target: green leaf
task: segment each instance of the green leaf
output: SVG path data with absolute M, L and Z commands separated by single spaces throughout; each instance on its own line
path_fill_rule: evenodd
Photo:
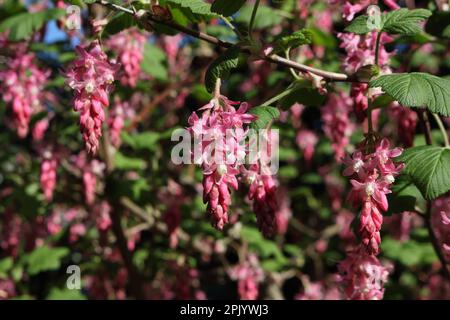
M 57 19 L 65 14 L 65 10 L 59 9 L 49 9 L 44 11 L 32 13 L 27 12 L 18 14 L 13 16 L 6 19 L 0 23 L 0 32 L 4 32 L 9 31 L 9 39 L 13 41 L 18 41 L 29 38 L 33 33 L 37 31 L 48 21 L 53 19 Z
M 450 38 L 450 25 L 446 27 L 443 32 L 443 36 L 446 37 Z
M 427 108 L 434 113 L 438 113 L 444 116 L 450 116 L 450 80 L 441 78 L 425 73 L 402 73 L 396 74 L 383 75 L 369 82 L 371 87 L 381 87 L 383 91 L 391 96 L 402 105 L 410 107 Z
M 274 107 L 268 106 L 257 106 L 259 107 L 254 107 L 249 110 L 248 112 L 258 117 L 257 120 L 252 123 L 251 126 L 254 129 L 265 129 L 271 120 L 273 120 L 277 119 L 280 115 L 280 113 L 278 109 Z
M 125 132 L 123 132 L 121 136 L 123 143 L 124 143 L 132 147 L 133 149 L 138 150 L 146 149 L 152 151 L 154 151 L 157 146 L 157 141 L 161 138 L 161 134 L 158 132 L 154 132 L 148 131 L 131 135 Z
M 7 277 L 7 273 L 10 271 L 13 266 L 14 265 L 13 260 L 11 257 L 7 257 L 0 260 L 0 279 L 5 278 Z
M 120 12 L 111 19 L 110 19 L 103 32 L 103 36 L 108 36 L 116 34 L 124 30 L 132 27 L 137 25 L 136 20 L 131 15 Z
M 295 32 L 290 35 L 282 37 L 282 38 L 277 41 L 276 40 L 274 51 L 277 52 L 284 51 L 287 49 L 299 47 L 299 46 L 307 44 L 311 44 L 313 35 L 311 31 L 307 29 L 302 29 L 304 30 L 299 30 Z
M 254 22 L 254 29 L 263 29 L 277 25 L 279 25 L 282 21 L 282 16 L 280 11 L 268 6 L 260 5 L 257 12 Z M 238 16 L 236 17 L 235 21 L 243 24 L 248 25 L 250 21 L 253 9 L 253 5 L 245 5 L 240 11 Z
M 385 32 L 392 34 L 412 35 L 423 32 L 419 23 L 431 16 L 431 11 L 424 9 L 417 9 L 411 10 L 403 8 L 382 14 L 380 23 L 379 30 Z M 344 31 L 359 34 L 365 34 L 373 30 L 369 27 L 367 15 L 363 15 L 354 19 L 350 25 Z
M 402 9 L 396 10 L 383 14 L 382 19 L 382 31 L 392 34 L 412 35 L 422 32 L 422 28 L 419 23 L 430 17 L 432 13 L 428 10 L 424 9 L 419 9 L 409 10 L 404 8 Z
M 157 80 L 166 81 L 168 78 L 168 73 L 166 65 L 166 55 L 162 50 L 155 46 L 149 43 L 145 43 L 143 59 L 141 63 L 141 67 L 144 72 L 152 76 Z
M 208 92 L 213 92 L 214 90 L 217 79 L 225 79 L 228 75 L 230 71 L 238 66 L 240 50 L 239 47 L 234 46 L 228 49 L 215 60 L 211 64 L 206 72 L 205 79 L 205 85 Z
M 350 33 L 361 34 L 365 34 L 371 31 L 368 26 L 368 16 L 364 15 L 362 15 L 355 18 L 350 25 L 345 28 L 344 31 Z
M 188 8 L 192 13 L 202 15 L 214 15 L 214 14 L 211 10 L 211 5 L 208 3 L 202 0 L 164 0 L 169 3 L 173 3 L 179 5 L 184 8 Z
M 405 167 L 403 173 L 408 175 L 427 200 L 432 200 L 440 196 L 450 190 L 450 149 L 433 146 L 421 146 L 406 149 L 402 155 L 395 159 L 405 163 Z
M 86 300 L 86 296 L 79 290 L 73 290 L 65 288 L 66 289 L 52 288 L 50 292 L 46 298 L 48 300 Z
M 326 48 L 332 49 L 336 48 L 337 42 L 336 38 L 334 37 L 329 33 L 325 32 L 322 30 L 315 27 L 311 27 L 307 29 L 311 32 L 312 38 L 312 43 L 318 46 L 323 46 Z
M 145 169 L 146 165 L 145 161 L 141 159 L 137 158 L 128 157 L 119 152 L 116 152 L 115 155 L 114 159 L 114 163 L 116 168 L 122 170 L 136 170 Z
M 247 0 L 232 0 L 234 1 L 226 0 L 215 0 L 211 7 L 211 11 L 220 14 L 224 16 L 230 16 L 237 12 L 243 6 L 246 1 Z
M 430 265 L 437 261 L 437 257 L 434 251 L 433 246 L 429 243 L 423 243 L 412 240 L 403 243 L 388 237 L 383 240 L 381 245 L 382 247 L 382 251 L 387 258 L 392 259 L 398 261 L 402 264 L 410 267 L 420 265 Z
M 61 260 L 63 258 L 69 254 L 69 249 L 64 247 L 52 248 L 47 246 L 43 246 L 38 248 L 33 251 L 27 256 L 27 260 L 28 268 L 27 270 L 29 275 L 35 275 L 41 272 L 46 271 L 52 270 L 59 269 Z
M 392 193 L 388 195 L 389 208 L 385 215 L 390 215 L 407 211 L 416 211 L 416 207 L 424 208 L 425 203 L 423 202 L 425 201 L 420 191 L 414 184 L 409 176 L 404 173 L 397 178 L 395 182 L 392 186 Z
M 243 226 L 241 230 L 241 237 L 247 241 L 252 251 L 258 252 L 260 257 L 264 259 L 270 258 L 277 263 L 278 267 L 280 267 L 288 262 L 288 259 L 284 256 L 279 247 L 275 242 L 268 240 L 264 238 L 259 230 L 255 228 L 251 227 Z

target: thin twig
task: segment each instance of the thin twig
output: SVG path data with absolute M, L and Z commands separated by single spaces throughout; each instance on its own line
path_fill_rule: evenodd
M 426 110 L 421 109 L 421 110 L 416 111 L 418 112 L 419 119 L 423 128 L 426 142 L 427 145 L 431 145 L 433 144 L 432 140 L 431 127 L 429 120 L 428 115 Z
M 235 45 L 235 44 L 221 40 L 213 36 L 207 34 L 178 24 L 170 20 L 165 20 L 161 19 L 147 11 L 140 11 L 136 14 L 131 10 L 104 0 L 98 0 L 95 3 L 108 7 L 113 10 L 123 12 L 132 15 L 141 24 L 150 31 L 152 31 L 152 23 L 162 24 L 171 28 L 207 42 L 211 44 L 225 48 L 229 48 Z M 285 67 L 291 68 L 301 72 L 310 72 L 331 81 L 335 81 L 352 82 L 357 80 L 350 75 L 339 73 L 331 72 L 301 64 L 274 54 L 268 56 L 261 52 L 256 55 L 261 59 Z M 243 53 L 252 54 L 252 52 L 248 49 L 243 49 Z
M 251 19 L 249 24 L 248 33 L 248 34 L 250 38 L 252 37 L 252 33 L 255 20 L 259 6 L 260 2 L 260 0 L 256 0 L 252 11 Z
M 133 258 L 132 254 L 128 248 L 127 242 L 121 223 L 121 219 L 118 205 L 113 204 L 111 212 L 112 228 L 114 234 L 116 238 L 116 244 L 118 247 L 125 266 L 127 270 L 128 274 L 131 292 L 136 299 L 144 299 L 145 297 L 143 292 L 141 276 L 133 262 Z
M 436 121 L 441 132 L 442 136 L 444 140 L 445 147 L 450 147 L 450 145 L 447 131 L 442 121 L 441 117 L 437 114 L 434 113 L 432 114 Z

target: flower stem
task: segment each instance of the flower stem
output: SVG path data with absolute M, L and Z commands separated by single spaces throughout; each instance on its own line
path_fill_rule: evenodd
M 215 84 L 214 97 L 215 99 L 219 99 L 220 95 L 221 83 L 221 79 L 219 78 L 218 77 Z
M 368 133 L 369 135 L 373 133 L 373 127 L 372 110 L 372 102 L 369 96 L 368 98 L 367 96 L 368 100 L 367 118 L 368 122 Z
M 368 108 L 367 112 L 368 124 L 368 133 L 370 136 L 373 132 L 372 113 L 373 108 L 371 99 L 369 96 L 369 89 L 366 90 L 368 90 L 367 94 L 368 102 Z M 380 30 L 377 35 L 376 41 L 375 54 L 375 65 L 379 66 L 379 49 L 381 37 L 382 32 Z
M 258 9 L 260 2 L 260 0 L 256 0 L 254 5 L 253 9 L 249 26 L 248 33 L 250 38 L 253 30 L 254 23 Z
M 449 139 L 448 136 L 447 131 L 439 115 L 434 113 L 433 114 L 433 118 L 434 116 L 435 120 L 437 123 L 443 137 L 445 145 L 446 148 L 450 147 Z
M 268 100 L 261 104 L 263 106 L 269 106 L 274 103 L 280 100 L 285 97 L 291 93 L 295 90 L 297 86 L 293 85 L 292 85 L 289 87 L 284 91 Z
M 227 17 L 223 16 L 221 16 L 221 18 L 224 22 L 237 36 L 240 40 L 242 38 L 242 34 L 239 31 L 232 23 Z
M 380 43 L 382 32 L 380 32 L 382 31 L 378 32 L 376 41 L 375 54 L 375 63 L 378 67 L 379 63 L 379 53 Z
M 154 17 L 149 11 L 144 11 L 143 15 L 138 11 L 137 15 L 133 11 L 122 6 L 111 3 L 107 0 L 96 0 L 96 4 L 102 5 L 107 7 L 114 11 L 121 12 L 132 15 L 134 19 L 141 23 L 146 30 L 152 31 L 153 27 L 151 23 L 161 24 L 173 29 L 214 45 L 226 48 L 230 48 L 236 44 L 231 43 L 205 33 L 180 25 L 173 21 L 164 21 Z M 275 54 L 268 56 L 262 53 L 259 54 L 265 61 L 293 69 L 300 72 L 310 72 L 320 76 L 330 81 L 352 82 L 357 80 L 352 75 L 341 73 L 332 72 L 308 66 L 282 57 Z M 251 54 L 253 53 L 248 50 L 243 49 L 243 53 Z
M 300 80 L 301 79 L 299 75 L 297 74 L 293 68 L 289 68 L 289 70 L 292 75 L 296 80 Z M 285 53 L 286 59 L 290 59 L 290 48 L 286 49 Z

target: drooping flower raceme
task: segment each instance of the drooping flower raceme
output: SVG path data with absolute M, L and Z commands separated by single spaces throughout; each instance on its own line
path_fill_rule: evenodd
M 36 123 L 33 128 L 32 132 L 32 136 L 34 141 L 38 141 L 42 140 L 49 126 L 49 120 L 48 118 L 44 118 L 36 122 Z
M 95 200 L 95 194 L 97 183 L 97 177 L 102 175 L 105 168 L 105 164 L 96 159 L 89 159 L 86 152 L 82 152 L 73 158 L 73 159 L 77 168 L 81 171 L 84 188 L 85 201 L 87 205 L 93 205 Z
M 259 265 L 259 262 L 257 256 L 253 254 L 249 254 L 245 261 L 231 269 L 229 274 L 231 279 L 238 281 L 238 292 L 241 300 L 257 300 L 259 293 L 259 283 L 264 279 L 264 275 L 263 271 Z
M 240 103 L 231 101 L 224 96 L 220 96 L 213 99 L 206 105 L 200 109 L 203 113 L 200 119 L 195 112 L 190 117 L 188 121 L 190 125 L 189 129 L 194 136 L 194 145 L 201 150 L 194 151 L 195 162 L 202 165 L 203 173 L 203 198 L 211 218 L 213 226 L 218 229 L 222 229 L 224 225 L 228 222 L 228 208 L 231 203 L 231 198 L 230 187 L 237 189 L 238 185 L 237 175 L 246 155 L 246 147 L 243 143 L 246 137 L 245 125 L 251 123 L 256 117 L 246 113 L 248 106 L 246 103 Z M 234 107 L 240 104 L 240 106 L 237 111 Z
M 112 89 L 112 85 L 119 65 L 109 62 L 98 41 L 94 41 L 87 47 L 78 46 L 76 49 L 77 57 L 66 73 L 66 82 L 71 88 L 75 90 L 74 103 L 74 110 L 80 113 L 80 130 L 86 145 L 87 151 L 93 154 L 97 152 L 99 144 L 99 139 L 102 134 L 102 125 L 105 120 L 105 113 L 103 108 L 109 106 L 109 95 Z
M 110 37 L 106 44 L 108 47 L 116 53 L 124 71 L 123 75 L 120 76 L 120 83 L 125 86 L 135 87 L 137 83 L 141 70 L 141 64 L 144 52 L 144 46 L 146 42 L 146 35 L 136 28 L 132 28 L 120 32 Z
M 390 149 L 390 143 L 385 137 L 377 144 L 373 153 L 366 154 L 360 150 L 355 151 L 351 156 L 347 156 L 344 160 L 346 166 L 343 175 L 351 177 L 352 188 L 348 197 L 349 202 L 355 207 L 361 207 L 361 212 L 359 216 L 359 223 L 358 232 L 361 237 L 362 243 L 368 253 L 374 255 L 378 254 L 381 240 L 380 235 L 380 231 L 383 220 L 382 212 L 388 211 L 388 203 L 386 194 L 391 193 L 390 187 L 395 180 L 395 178 L 403 168 L 403 164 L 395 165 L 393 158 L 399 156 L 402 152 L 401 148 Z
M 29 129 L 29 124 L 32 114 L 42 108 L 41 99 L 42 95 L 42 91 L 51 72 L 39 69 L 34 62 L 36 56 L 32 53 L 24 53 L 23 49 L 19 47 L 16 51 L 15 56 L 8 61 L 6 70 L 0 70 L 0 87 L 4 101 L 12 106 L 14 125 L 20 137 L 25 137 Z
M 450 198 L 447 194 L 446 196 L 436 199 L 433 203 L 432 210 L 432 223 L 433 229 L 440 244 L 445 258 L 450 262 Z
M 249 199 L 253 201 L 253 210 L 256 215 L 258 227 L 265 236 L 269 237 L 275 234 L 277 230 L 277 223 L 276 214 L 278 210 L 277 189 L 277 182 L 274 176 L 270 174 L 266 168 L 261 168 L 257 164 L 250 166 L 249 170 L 245 170 L 244 175 L 250 185 L 248 195 Z
M 375 256 L 367 254 L 364 249 L 359 248 L 354 251 L 348 253 L 346 259 L 338 264 L 338 268 L 340 276 L 340 282 L 348 299 L 357 300 L 382 300 L 384 293 L 384 285 L 387 281 L 389 273 L 388 268 L 384 267 Z
M 354 128 L 354 124 L 350 122 L 349 115 L 353 103 L 351 98 L 343 92 L 338 93 L 334 93 L 330 95 L 328 101 L 322 109 L 322 113 L 323 129 L 326 135 L 331 141 L 336 160 L 340 161 L 344 155 L 345 151 L 345 147 L 349 144 L 349 138 Z
M 130 107 L 129 103 L 125 101 L 121 101 L 117 95 L 114 100 L 114 103 L 108 115 L 108 125 L 110 138 L 111 142 L 115 147 L 119 147 L 121 142 L 121 132 L 125 124 L 125 110 Z
M 339 33 L 338 37 L 341 41 L 340 47 L 344 49 L 346 53 L 346 56 L 343 62 L 344 70 L 348 73 L 355 73 L 362 67 L 375 64 L 375 52 L 377 36 L 377 32 L 373 31 L 363 36 L 351 33 Z M 375 93 L 369 91 L 367 83 L 355 83 L 352 83 L 350 95 L 354 100 L 354 110 L 359 121 L 362 122 L 365 117 L 365 112 L 368 107 L 368 95 L 372 97 Z M 382 33 L 379 44 L 378 59 L 378 64 L 383 74 L 392 73 L 389 67 L 390 57 L 394 54 L 386 52 L 384 45 L 392 41 L 392 37 L 391 37 L 385 33 Z
M 45 198 L 47 201 L 51 201 L 53 197 L 53 193 L 56 185 L 56 177 L 58 165 L 58 160 L 56 156 L 52 151 L 46 150 L 43 154 L 43 158 L 41 164 L 40 181 L 42 189 L 44 193 Z
M 409 108 L 401 107 L 397 102 L 393 102 L 390 107 L 389 112 L 397 122 L 397 132 L 399 139 L 405 147 L 411 147 L 413 144 L 414 136 L 418 122 L 418 118 L 417 113 Z
M 296 140 L 297 144 L 302 151 L 304 160 L 307 166 L 309 167 L 313 158 L 316 145 L 317 144 L 319 139 L 314 131 L 306 129 L 302 129 L 297 132 Z

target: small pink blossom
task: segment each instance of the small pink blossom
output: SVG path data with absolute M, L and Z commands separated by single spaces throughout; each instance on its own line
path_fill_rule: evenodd
M 115 78 L 119 65 L 109 62 L 98 41 L 94 41 L 89 46 L 85 47 L 78 46 L 76 49 L 77 57 L 66 73 L 66 82 L 71 88 L 75 90 L 74 105 L 74 110 L 80 113 L 80 129 L 88 152 L 94 154 L 97 152 L 99 145 L 99 139 L 102 134 L 102 125 L 105 120 L 105 115 L 104 108 L 109 106 L 109 94 L 112 89 L 112 84 Z
M 364 250 L 359 249 L 348 253 L 346 259 L 339 264 L 338 268 L 340 275 L 340 282 L 348 299 L 355 300 L 382 300 L 384 293 L 384 285 L 388 279 L 389 272 L 387 268 L 383 266 L 375 256 L 369 255 Z
M 42 140 L 44 137 L 45 133 L 47 130 L 49 126 L 49 120 L 48 118 L 44 118 L 44 119 L 37 121 L 33 128 L 32 134 L 33 140 L 38 141 Z
M 343 174 L 352 178 L 350 181 L 352 188 L 348 196 L 348 202 L 355 207 L 361 207 L 361 212 L 359 216 L 359 226 L 358 231 L 361 237 L 362 243 L 368 253 L 376 256 L 379 252 L 379 247 L 381 242 L 380 231 L 383 220 L 382 212 L 388 211 L 388 201 L 386 195 L 391 193 L 390 186 L 395 182 L 395 178 L 403 168 L 403 164 L 396 165 L 393 159 L 402 153 L 402 149 L 398 148 L 390 149 L 390 144 L 386 137 L 376 144 L 374 152 L 369 154 L 364 154 L 361 150 L 357 150 L 350 156 L 344 157 L 344 163 L 346 167 Z
M 313 158 L 316 145 L 318 143 L 318 139 L 317 135 L 313 131 L 305 129 L 301 130 L 297 132 L 296 140 L 297 144 L 302 151 L 303 151 L 303 155 L 305 162 L 307 166 L 310 166 L 312 159 Z
M 203 198 L 212 221 L 213 226 L 220 230 L 229 221 L 228 214 L 228 208 L 231 203 L 231 188 L 237 190 L 238 184 L 237 175 L 247 152 L 247 147 L 242 143 L 246 137 L 245 126 L 257 118 L 247 113 L 248 105 L 244 103 L 235 102 L 222 95 L 213 99 L 199 110 L 203 112 L 200 119 L 195 112 L 188 118 L 189 129 L 200 143 L 197 148 L 201 156 L 194 153 L 197 157 L 194 161 L 202 165 L 203 173 Z
M 238 282 L 238 292 L 241 300 L 257 300 L 259 293 L 259 283 L 264 279 L 264 275 L 263 271 L 259 265 L 259 262 L 257 256 L 253 254 L 247 256 L 245 261 L 231 269 L 229 273 L 230 278 Z
M 128 29 L 116 34 L 109 38 L 106 44 L 109 48 L 117 54 L 119 61 L 123 67 L 124 73 L 120 78 L 121 84 L 125 86 L 135 87 L 139 78 L 141 70 L 141 63 L 143 58 L 144 48 L 146 41 L 146 35 L 136 28 Z
M 346 146 L 349 144 L 349 139 L 354 129 L 354 125 L 350 120 L 349 115 L 352 105 L 352 99 L 347 95 L 342 92 L 338 94 L 330 94 L 329 98 L 326 104 L 322 109 L 322 113 L 323 129 L 327 137 L 331 140 L 333 149 L 335 153 L 335 160 L 340 161 L 344 155 Z
M 111 142 L 115 147 L 119 147 L 121 143 L 121 136 L 122 130 L 125 124 L 125 120 L 127 115 L 127 111 L 130 107 L 129 103 L 125 101 L 121 101 L 121 100 L 117 95 L 114 100 L 114 103 L 108 115 L 108 125 Z
M 58 159 L 54 153 L 54 152 L 48 150 L 44 152 L 43 157 L 41 164 L 40 181 L 43 192 L 45 197 L 47 201 L 51 201 L 53 197 L 53 192 L 55 188 L 56 184 L 56 173 L 58 166 Z
M 35 63 L 35 55 L 32 53 L 25 53 L 23 48 L 20 47 L 15 50 L 15 54 L 11 59 L 7 61 L 5 70 L 0 70 L 0 87 L 4 101 L 12 108 L 13 120 L 18 135 L 22 138 L 28 134 L 30 118 L 33 114 L 43 108 L 42 103 L 42 92 L 50 74 L 50 71 L 45 71 L 37 67 Z

